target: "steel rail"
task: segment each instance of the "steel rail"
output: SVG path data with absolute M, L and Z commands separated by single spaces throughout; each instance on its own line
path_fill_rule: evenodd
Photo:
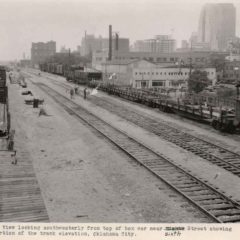
M 182 131 L 170 125 L 164 121 L 158 121 L 148 116 L 145 116 L 136 111 L 131 109 L 131 111 L 115 103 L 109 103 L 109 101 L 105 99 L 99 98 L 92 96 L 91 99 L 96 105 L 109 111 L 153 133 L 167 141 L 176 145 L 212 163 L 213 164 L 225 169 L 226 170 L 239 177 L 240 177 L 240 155 L 234 152 L 215 144 L 203 139 Z M 51 78 L 50 79 L 56 84 L 62 87 L 67 88 L 72 88 L 68 84 L 61 83 Z
M 53 89 L 42 83 L 34 83 L 52 98 L 68 112 L 68 113 L 77 117 L 102 134 L 114 144 L 150 171 L 193 204 L 200 210 L 216 222 L 226 223 L 227 222 L 240 222 L 240 206 L 239 204 L 205 182 L 189 173 L 181 167 L 176 165 L 173 161 L 156 152 L 152 149 L 120 130 L 91 113 L 84 108 L 75 103 Z

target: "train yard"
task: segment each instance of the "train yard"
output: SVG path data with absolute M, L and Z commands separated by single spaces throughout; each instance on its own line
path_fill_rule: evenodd
M 174 119 L 170 116 L 101 92 L 96 95 L 89 95 L 85 101 L 82 96 L 83 87 L 79 87 L 79 93 L 70 99 L 69 92 L 75 85 L 53 75 L 29 71 L 24 72 L 28 87 L 31 91 L 45 99 L 42 108 L 48 114 L 42 117 L 38 115 L 38 110 L 24 104 L 21 87 L 15 84 L 10 85 L 10 93 L 18 107 L 13 123 L 25 132 L 25 140 L 33 160 L 33 164 L 50 221 L 61 221 L 140 222 L 212 222 L 231 223 L 240 222 L 240 195 L 239 191 L 240 161 L 240 151 L 238 135 L 231 138 L 231 134 L 214 133 L 211 137 L 204 135 L 205 130 L 195 124 L 191 129 L 191 122 Z M 27 120 L 22 123 L 23 118 Z
M 236 222 L 240 221 L 240 205 L 199 179 L 188 173 L 180 167 L 173 164 L 171 160 L 156 153 L 142 144 L 98 118 L 60 94 L 47 86 L 42 84 L 36 84 L 58 103 L 70 114 L 76 116 L 98 131 L 114 144 L 165 182 L 175 190 L 185 197 L 196 206 L 212 218 L 215 222 Z
M 176 126 L 171 126 L 165 121 L 159 121 L 146 115 L 141 114 L 133 109 L 122 107 L 122 105 L 107 101 L 107 99 L 102 98 L 100 99 L 93 96 L 91 99 L 92 102 L 98 106 L 103 108 L 110 112 L 119 116 L 134 124 L 147 130 L 148 131 L 153 133 L 167 141 L 175 144 L 180 147 L 197 155 L 229 171 L 238 176 L 240 176 L 240 154 L 234 152 L 226 149 L 215 144 L 198 137 L 192 135 L 182 131 Z M 51 80 L 56 84 L 61 86 L 66 89 L 70 90 L 71 86 Z

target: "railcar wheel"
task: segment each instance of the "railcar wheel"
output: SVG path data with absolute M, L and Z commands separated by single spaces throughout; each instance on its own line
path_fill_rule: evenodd
M 213 120 L 211 124 L 214 129 L 219 130 L 220 130 L 221 126 L 220 122 L 216 120 Z
M 235 133 L 236 129 L 236 127 L 235 126 L 231 124 L 231 125 L 226 126 L 225 130 L 226 128 L 226 132 L 231 133 L 231 134 Z

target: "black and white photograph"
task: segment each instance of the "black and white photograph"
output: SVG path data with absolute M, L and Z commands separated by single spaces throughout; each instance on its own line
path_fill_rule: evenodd
M 110 223 L 163 224 L 167 223 L 212 224 L 221 227 L 236 224 L 240 222 L 240 0 L 45 0 L 0 0 L 0 223 Z M 110 233 L 101 232 L 99 236 L 111 237 Z M 118 237 L 130 237 L 124 231 Z

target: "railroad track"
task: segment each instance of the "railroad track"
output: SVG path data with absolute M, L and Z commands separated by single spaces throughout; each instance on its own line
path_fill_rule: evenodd
M 198 178 L 192 175 L 181 167 L 174 164 L 172 160 L 154 151 L 148 147 L 102 120 L 77 104 L 70 100 L 53 89 L 42 83 L 34 83 L 52 98 L 68 112 L 68 113 L 77 117 L 99 132 L 124 152 L 150 171 L 159 178 L 184 197 L 214 221 L 222 223 L 240 222 L 240 205 L 235 201 L 229 198 L 219 191 Z
M 169 125 L 166 121 L 159 121 L 155 119 L 138 112 L 133 109 L 126 108 L 117 103 L 109 102 L 109 100 L 102 98 L 98 98 L 94 96 L 91 96 L 91 101 L 96 105 L 107 110 L 112 113 L 119 116 L 124 119 L 133 123 L 155 134 L 163 139 L 180 147 L 212 163 L 213 164 L 225 169 L 226 170 L 239 177 L 240 177 L 240 155 L 227 149 L 185 132 L 174 126 Z M 59 83 L 58 81 L 51 79 L 55 84 L 60 86 L 64 88 L 72 88 L 67 84 L 63 83 Z

